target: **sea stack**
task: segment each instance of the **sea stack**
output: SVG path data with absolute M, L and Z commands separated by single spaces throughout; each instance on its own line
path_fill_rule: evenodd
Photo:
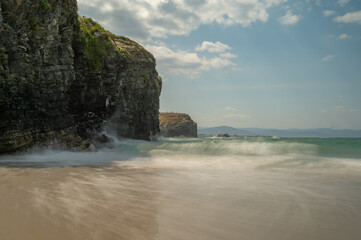
M 197 137 L 197 123 L 193 121 L 189 115 L 184 113 L 160 113 L 159 115 L 160 125 L 161 135 L 164 137 Z

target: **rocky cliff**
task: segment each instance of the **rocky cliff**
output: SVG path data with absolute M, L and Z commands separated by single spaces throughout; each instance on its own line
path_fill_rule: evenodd
M 194 122 L 189 115 L 182 113 L 160 113 L 159 115 L 160 125 L 161 135 L 165 137 L 197 137 L 197 123 Z
M 155 71 L 155 58 L 141 46 L 127 38 L 116 36 L 106 31 L 98 24 L 90 19 L 79 18 L 77 14 L 77 4 L 75 0 L 0 0 L 0 153 L 18 151 L 34 146 L 50 146 L 55 148 L 78 149 L 88 148 L 95 138 L 99 138 L 105 127 L 115 132 L 118 136 L 149 140 L 159 132 L 158 110 L 161 87 L 161 79 Z

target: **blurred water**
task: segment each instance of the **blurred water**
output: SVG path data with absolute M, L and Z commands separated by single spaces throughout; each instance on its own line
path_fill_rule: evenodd
M 225 138 L 200 138 L 196 139 L 169 139 L 158 142 L 148 142 L 128 140 L 118 141 L 115 148 L 94 153 L 81 153 L 46 151 L 10 156 L 1 156 L 0 161 L 0 239 L 18 240 L 79 239 L 110 240 L 133 239 L 215 239 L 285 240 L 294 239 L 358 239 L 361 234 L 361 160 L 360 139 L 313 139 Z

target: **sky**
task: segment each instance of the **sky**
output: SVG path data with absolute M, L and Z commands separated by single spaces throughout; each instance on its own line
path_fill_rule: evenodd
M 186 112 L 202 127 L 222 126 L 224 125 L 241 128 L 251 127 L 284 129 L 289 128 L 316 128 L 361 129 L 361 0 L 107 0 L 78 0 L 80 15 L 93 18 L 114 34 L 126 36 L 138 42 L 153 54 L 157 61 L 157 69 L 163 80 L 160 111 Z

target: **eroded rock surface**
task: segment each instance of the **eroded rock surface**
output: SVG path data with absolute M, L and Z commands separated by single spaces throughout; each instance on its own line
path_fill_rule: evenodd
M 188 114 L 182 113 L 160 113 L 159 115 L 160 125 L 161 135 L 165 137 L 197 137 L 197 123 L 194 122 Z

